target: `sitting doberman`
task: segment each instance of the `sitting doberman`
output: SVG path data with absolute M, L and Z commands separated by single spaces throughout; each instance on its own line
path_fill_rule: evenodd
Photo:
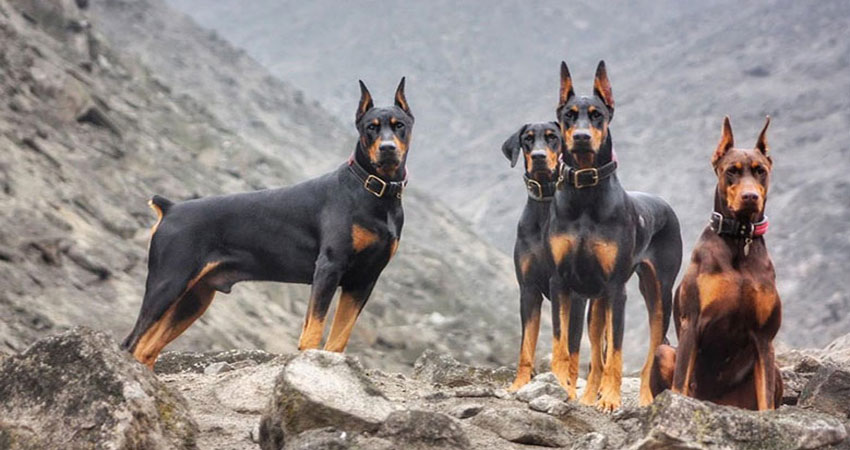
M 521 153 L 524 157 L 525 172 L 523 176 L 529 198 L 519 221 L 514 252 L 514 261 L 517 279 L 520 287 L 520 308 L 522 335 L 520 354 L 516 377 L 509 389 L 514 392 L 530 381 L 533 372 L 534 358 L 540 323 L 540 309 L 543 297 L 549 298 L 551 268 L 543 240 L 543 231 L 548 226 L 551 201 L 554 195 L 559 166 L 559 160 L 563 142 L 558 122 L 545 122 L 525 125 L 505 141 L 502 147 L 503 154 L 511 161 L 511 167 L 515 166 Z M 566 318 L 553 313 L 553 351 L 567 353 L 566 345 L 561 339 L 561 327 L 573 323 L 572 334 L 576 323 L 581 324 L 583 318 L 580 314 L 576 320 L 570 321 Z M 565 359 L 553 356 L 552 371 L 559 376 L 559 382 L 575 397 L 575 384 L 568 385 L 568 368 L 557 366 Z M 578 326 L 578 339 L 570 340 L 577 346 L 580 342 L 582 327 Z M 584 311 L 584 303 L 580 308 L 576 307 L 573 311 Z M 564 311 L 554 305 L 551 311 Z M 575 374 L 579 369 L 575 360 Z
M 674 305 L 674 320 L 679 341 L 678 350 L 664 344 L 657 349 L 655 367 L 652 373 L 652 387 L 654 395 L 666 389 L 699 399 L 750 409 L 766 410 L 778 407 L 782 399 L 783 386 L 779 369 L 775 361 L 772 341 L 779 329 L 781 321 L 781 303 L 776 289 L 774 268 L 766 248 L 764 237 L 769 223 L 764 213 L 772 162 L 768 152 L 766 133 L 770 121 L 768 117 L 753 149 L 735 148 L 730 122 L 727 116 L 723 122 L 722 137 L 712 159 L 712 165 L 718 179 L 715 191 L 714 208 L 710 222 L 695 245 L 690 264 L 677 290 Z
M 678 219 L 669 205 L 656 195 L 624 191 L 616 175 L 617 163 L 609 127 L 614 111 L 614 101 L 604 62 L 598 63 L 592 97 L 576 96 L 567 65 L 562 62 L 560 95 L 557 116 L 565 143 L 557 188 L 553 201 L 545 242 L 554 267 L 551 295 L 560 317 L 581 316 L 585 311 L 573 315 L 572 308 L 583 305 L 584 299 L 590 299 L 588 321 L 591 350 L 591 362 L 586 388 L 580 401 L 585 404 L 594 404 L 603 411 L 611 411 L 621 406 L 622 348 L 627 281 L 636 270 L 649 316 L 650 334 L 649 350 L 641 374 L 640 404 L 645 405 L 652 401 L 649 378 L 655 350 L 663 341 L 668 327 L 672 301 L 672 288 L 681 263 L 682 245 Z M 553 367 L 577 367 L 578 347 L 576 342 L 569 354 L 553 351 Z M 570 385 L 575 386 L 577 371 L 570 370 Z M 605 356 L 603 360 L 603 333 L 605 333 Z
M 361 95 L 355 121 L 360 137 L 349 162 L 324 175 L 289 187 L 198 199 L 175 203 L 156 195 L 150 203 L 160 218 L 152 230 L 145 295 L 135 327 L 122 344 L 136 359 L 152 368 L 161 350 L 194 322 L 209 306 L 216 291 L 229 293 L 233 284 L 241 281 L 256 280 L 312 284 L 310 299 L 298 349 L 317 349 L 323 336 L 326 315 L 337 287 L 342 290 L 325 349 L 340 352 L 344 350 L 355 322 L 382 271 L 397 249 L 403 223 L 402 192 L 406 184 L 406 162 L 414 119 L 405 97 L 403 77 L 396 91 L 394 106 L 375 108 L 367 87 L 360 81 Z

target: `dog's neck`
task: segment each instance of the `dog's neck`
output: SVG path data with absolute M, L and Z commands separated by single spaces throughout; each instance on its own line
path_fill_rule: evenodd
M 609 211 L 617 210 L 616 206 L 624 201 L 624 195 L 616 195 L 617 192 L 624 192 L 615 172 L 600 180 L 597 185 L 590 187 L 576 188 L 565 181 L 555 194 L 556 209 L 577 213 L 590 210 Z M 594 165 L 595 169 L 601 167 L 613 160 L 613 147 L 610 132 L 598 153 Z M 567 150 L 564 162 L 568 167 L 574 167 L 575 162 Z
M 394 181 L 404 181 L 407 172 L 406 165 L 406 160 L 403 160 L 398 168 L 392 176 L 379 173 L 370 160 L 366 153 L 366 151 L 362 146 L 359 140 L 358 141 L 354 153 L 354 157 L 357 164 L 358 164 L 370 174 L 380 178 L 385 181 L 389 182 Z
M 739 236 L 732 234 L 719 234 L 709 225 L 708 231 L 722 241 L 729 249 L 733 258 L 733 262 L 767 257 L 767 251 L 763 233 L 760 234 L 756 233 L 751 236 Z M 741 224 L 753 226 L 753 224 L 764 223 L 765 216 L 763 210 L 758 214 L 756 221 L 752 221 L 748 218 L 740 218 L 731 211 L 720 192 L 719 186 L 715 188 L 714 205 L 714 212 L 721 215 L 723 218 L 734 219 Z

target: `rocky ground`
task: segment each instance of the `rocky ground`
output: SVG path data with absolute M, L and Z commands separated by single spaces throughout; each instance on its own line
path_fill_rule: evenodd
M 571 449 L 695 449 L 783 449 L 850 448 L 850 382 L 849 335 L 823 350 L 789 352 L 780 356 L 786 388 L 785 404 L 776 411 L 761 413 L 714 405 L 664 392 L 648 407 L 635 406 L 639 380 L 627 377 L 623 382 L 624 408 L 610 416 L 568 400 L 552 374 L 544 371 L 514 395 L 504 389 L 513 377 L 510 368 L 492 369 L 468 366 L 446 355 L 427 350 L 417 361 L 412 375 L 364 369 L 356 356 L 318 351 L 278 355 L 260 351 L 240 351 L 164 354 L 153 373 L 131 359 L 107 334 L 79 327 L 65 333 L 44 338 L 20 353 L 0 357 L 0 449 L 83 448 L 144 449 L 176 448 L 191 449 L 521 449 L 545 447 Z

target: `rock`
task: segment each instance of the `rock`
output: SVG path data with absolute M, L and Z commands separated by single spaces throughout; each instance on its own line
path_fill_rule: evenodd
M 464 364 L 445 354 L 439 354 L 431 350 L 426 350 L 416 361 L 414 365 L 414 378 L 432 383 L 455 387 L 477 384 L 482 384 L 494 386 L 500 386 L 508 384 L 512 381 L 514 375 L 513 371 L 507 368 L 501 368 L 495 369 L 475 367 Z
M 433 412 L 413 410 L 405 410 L 391 413 L 380 429 L 377 435 L 398 444 L 400 448 L 410 449 L 425 448 L 441 448 L 462 449 L 469 448 L 470 442 L 460 425 L 456 420 L 444 414 Z
M 478 414 L 483 408 L 483 406 L 479 404 L 461 404 L 451 409 L 449 412 L 451 415 L 459 419 L 466 419 L 474 416 Z
M 799 405 L 806 408 L 811 408 L 837 417 L 845 421 L 850 420 L 850 366 L 840 366 L 836 364 L 827 363 L 822 366 L 803 389 L 799 399 Z
M 510 408 L 488 408 L 469 420 L 472 424 L 490 431 L 509 441 L 517 443 L 550 447 L 562 447 L 568 445 L 571 440 L 571 435 L 562 422 L 548 415 L 522 408 L 508 407 Z
M 541 396 L 550 396 L 560 400 L 567 400 L 567 392 L 558 384 L 553 384 L 545 380 L 539 380 L 535 378 L 517 391 L 516 393 L 516 397 L 519 401 L 529 402 Z
M 361 365 L 350 356 L 311 349 L 295 356 L 287 362 L 276 379 L 272 397 L 262 416 L 260 428 L 260 440 L 262 449 L 278 449 L 282 447 L 286 436 L 294 435 L 310 429 L 332 426 L 344 432 L 375 431 L 395 408 L 367 377 Z
M 135 361 L 105 334 L 84 328 L 75 328 L 65 333 L 40 340 L 19 355 L 9 357 L 0 364 L 0 447 L 13 449 L 24 448 L 106 448 L 120 449 L 143 448 L 196 448 L 195 440 L 198 429 L 187 408 L 185 400 L 158 380 L 148 369 Z
M 827 415 L 795 408 L 784 408 L 775 411 L 757 412 L 700 401 L 666 391 L 657 397 L 652 405 L 635 410 L 640 422 L 636 440 L 632 435 L 633 442 L 632 449 L 650 449 L 663 448 L 686 449 L 697 448 L 720 449 L 734 448 L 739 449 L 762 449 L 766 448 L 789 449 L 817 448 L 841 443 L 847 437 L 847 433 L 840 421 Z M 616 420 L 629 418 L 628 412 Z
M 289 441 L 288 441 L 283 449 L 288 450 L 345 450 L 350 448 L 350 437 L 348 433 L 336 429 L 332 427 L 327 427 L 304 431 L 296 435 Z
M 216 375 L 222 373 L 228 372 L 233 370 L 232 366 L 225 362 L 218 362 L 208 365 L 204 370 L 204 375 Z
M 565 402 L 565 399 L 550 395 L 541 395 L 528 402 L 529 407 L 533 410 L 543 412 L 555 416 L 564 416 L 570 409 L 569 405 Z
M 834 340 L 823 349 L 824 353 L 831 359 L 837 363 L 841 364 L 844 363 L 850 363 L 850 332 Z
M 570 450 L 605 450 L 608 446 L 608 438 L 603 434 L 595 432 L 584 434 L 574 442 Z
M 463 387 L 456 388 L 453 392 L 455 397 L 463 398 L 466 397 L 495 397 L 495 392 L 493 388 L 486 386 L 461 386 Z
M 166 352 L 161 354 L 156 363 L 154 371 L 158 374 L 172 374 L 188 372 L 204 373 L 207 367 L 216 363 L 225 362 L 233 368 L 244 367 L 245 365 L 260 364 L 274 359 L 277 355 L 260 350 L 229 350 L 218 352 Z

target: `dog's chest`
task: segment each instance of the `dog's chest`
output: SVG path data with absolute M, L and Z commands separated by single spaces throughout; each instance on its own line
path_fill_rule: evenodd
M 700 310 L 704 312 L 710 310 L 714 314 L 745 316 L 741 318 L 754 320 L 757 327 L 763 327 L 771 317 L 775 308 L 779 305 L 779 298 L 774 284 L 746 272 L 726 271 L 715 273 L 703 273 L 697 276 L 696 280 L 699 296 Z

